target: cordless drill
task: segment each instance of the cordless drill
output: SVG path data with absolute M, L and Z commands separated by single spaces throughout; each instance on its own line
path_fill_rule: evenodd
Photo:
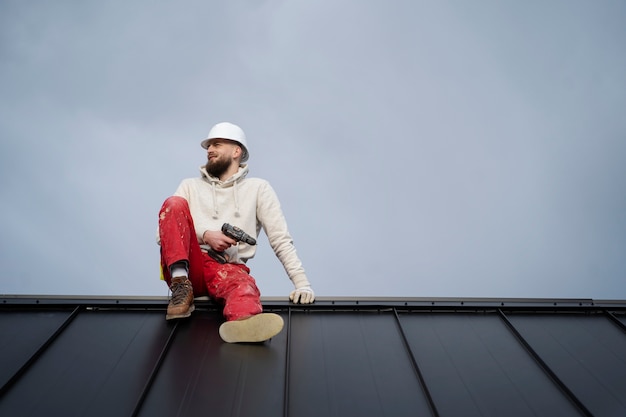
M 242 242 L 246 243 L 250 245 L 256 245 L 256 240 L 246 233 L 243 230 L 236 226 L 233 226 L 227 223 L 224 223 L 221 229 L 223 234 L 233 239 L 238 242 Z M 228 259 L 224 252 L 218 252 L 214 250 L 208 245 L 201 245 L 202 250 L 206 252 L 210 256 L 218 262 L 222 264 L 228 262 Z
M 222 226 L 221 231 L 227 236 L 237 241 L 241 241 L 250 245 L 256 245 L 256 240 L 246 233 L 243 230 L 236 226 L 233 226 L 225 222 Z

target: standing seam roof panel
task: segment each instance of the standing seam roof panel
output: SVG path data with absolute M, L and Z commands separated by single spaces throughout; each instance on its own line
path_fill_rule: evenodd
M 289 415 L 305 416 L 344 416 L 348 415 L 369 416 L 430 416 L 431 412 L 415 371 L 410 365 L 410 355 L 404 346 L 392 311 L 376 312 L 350 312 L 292 313 Z
M 496 314 L 478 314 L 448 313 L 422 314 L 401 314 L 401 321 L 408 334 L 409 342 L 441 416 L 505 416 L 509 417 L 522 416 L 568 417 L 581 414 L 526 352 Z M 454 396 L 454 401 L 450 401 L 451 392 Z
M 0 386 L 5 386 L 19 370 L 26 363 L 46 344 L 71 315 L 71 311 L 9 311 L 0 313 Z
M 199 311 L 194 314 L 193 319 L 179 322 L 172 346 L 158 372 L 138 415 L 143 416 L 153 416 L 157 415 L 178 416 L 210 415 L 279 416 L 283 414 L 284 370 L 286 342 L 286 331 L 264 344 L 226 344 L 219 338 L 218 329 L 223 320 L 218 313 Z
M 152 347 L 162 345 L 167 336 L 162 314 L 140 312 L 96 311 L 83 311 L 76 318 L 2 398 L 0 405 L 0 415 L 16 415 L 15 410 L 20 410 L 20 415 L 108 416 L 129 414 L 154 364 L 157 354 Z
M 0 398 L 0 415 L 21 416 L 56 415 L 235 416 L 383 415 L 398 416 L 531 416 L 588 415 L 611 417 L 626 415 L 626 330 L 623 324 L 626 302 L 611 302 L 602 306 L 592 300 L 449 300 L 339 301 L 320 301 L 311 306 L 294 306 L 288 303 L 264 304 L 265 310 L 281 313 L 288 326 L 279 335 L 262 344 L 223 344 L 217 331 L 223 320 L 217 305 L 199 302 L 191 319 L 169 322 L 164 317 L 167 300 L 159 301 L 109 299 L 70 301 L 53 297 L 48 300 L 33 299 L 31 303 L 7 298 L 0 305 L 0 349 L 4 382 Z
M 523 336 L 554 371 L 595 416 L 606 417 L 626 416 L 626 338 L 624 332 L 603 315 L 574 314 L 564 315 L 544 315 L 510 314 L 509 319 Z

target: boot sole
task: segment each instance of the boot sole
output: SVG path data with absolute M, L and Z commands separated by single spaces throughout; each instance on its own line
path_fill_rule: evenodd
M 280 332 L 284 326 L 284 322 L 281 316 L 273 313 L 261 313 L 242 320 L 228 321 L 222 324 L 219 329 L 220 337 L 227 343 L 246 343 L 262 342 L 272 338 Z
M 166 320 L 179 319 L 190 317 L 191 313 L 195 310 L 195 306 L 196 305 L 192 304 L 187 311 L 187 312 L 179 314 L 166 314 Z

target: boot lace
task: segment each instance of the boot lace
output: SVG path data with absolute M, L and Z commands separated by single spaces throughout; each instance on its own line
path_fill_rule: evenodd
M 172 292 L 171 303 L 175 305 L 179 304 L 183 304 L 185 303 L 191 288 L 190 282 L 187 280 L 183 281 L 172 283 Z

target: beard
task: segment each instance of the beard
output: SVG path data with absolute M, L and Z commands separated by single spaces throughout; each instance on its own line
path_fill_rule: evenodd
M 217 157 L 213 161 L 209 160 L 205 166 L 207 172 L 213 177 L 220 178 L 228 169 L 230 167 L 231 161 L 224 158 Z

